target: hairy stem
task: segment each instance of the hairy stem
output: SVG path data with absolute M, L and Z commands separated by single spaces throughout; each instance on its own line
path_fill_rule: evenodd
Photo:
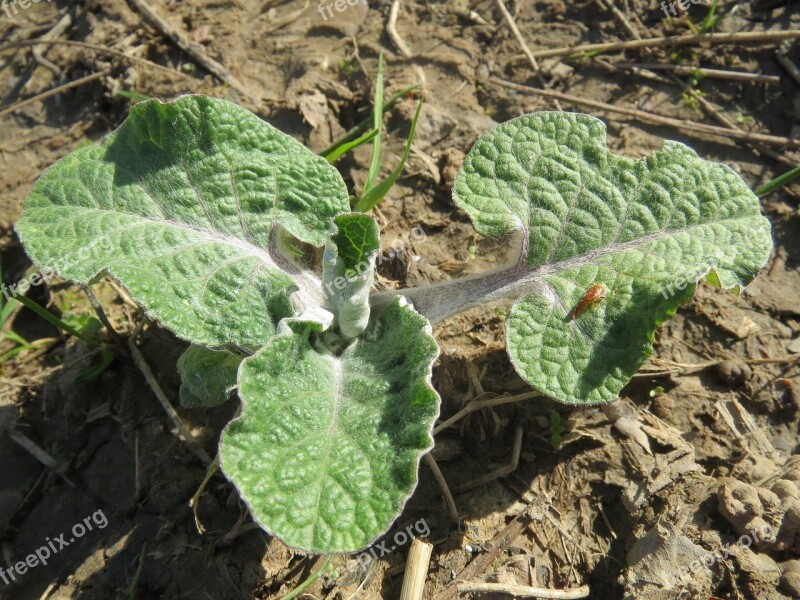
M 531 291 L 535 286 L 536 280 L 531 277 L 531 271 L 522 264 L 516 264 L 511 267 L 422 287 L 407 288 L 373 294 L 373 305 L 382 305 L 396 295 L 403 295 L 414 305 L 415 309 L 427 318 L 434 324 L 450 316 L 475 306 L 510 296 L 517 296 L 526 291 Z

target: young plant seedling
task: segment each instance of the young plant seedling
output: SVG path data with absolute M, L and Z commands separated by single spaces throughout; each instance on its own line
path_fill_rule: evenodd
M 221 469 L 238 489 L 258 524 L 293 547 L 312 553 L 354 552 L 367 546 L 390 527 L 416 485 L 420 457 L 429 450 L 441 400 L 431 384 L 431 370 L 439 351 L 430 325 L 452 314 L 502 297 L 516 300 L 505 320 L 507 347 L 514 367 L 534 387 L 563 403 L 588 405 L 612 401 L 652 351 L 655 329 L 693 295 L 696 281 L 704 277 L 723 288 L 741 290 L 768 260 L 772 244 L 770 224 L 762 215 L 759 200 L 731 168 L 700 159 L 689 147 L 673 141 L 641 161 L 616 155 L 607 150 L 605 124 L 587 115 L 547 112 L 526 115 L 498 126 L 475 143 L 455 181 L 454 198 L 483 236 L 504 236 L 519 249 L 516 260 L 492 272 L 430 286 L 378 293 L 372 289 L 379 242 L 377 222 L 365 214 L 351 213 L 346 186 L 334 166 L 244 109 L 226 101 L 189 95 L 168 104 L 150 100 L 134 106 L 126 122 L 97 145 L 78 149 L 44 173 L 33 188 L 16 229 L 35 265 L 48 269 L 62 264 L 60 276 L 86 284 L 103 274 L 116 278 L 153 318 L 192 344 L 179 361 L 182 403 L 193 406 L 219 404 L 236 388 L 243 410 L 222 432 L 219 451 Z M 321 273 L 301 268 L 287 249 L 293 241 L 324 248 Z M 98 236 L 106 237 L 112 252 L 65 261 Z

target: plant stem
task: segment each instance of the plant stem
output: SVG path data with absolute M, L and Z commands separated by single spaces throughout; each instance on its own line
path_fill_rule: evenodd
M 494 595 L 499 594 L 504 594 L 516 597 L 527 597 L 543 599 L 562 600 L 571 600 L 585 598 L 590 595 L 590 589 L 588 585 L 584 585 L 577 588 L 563 590 L 559 590 L 547 588 L 495 583 L 470 582 L 458 584 L 458 592 L 464 594 L 468 593 L 479 594 L 481 593 Z
M 112 336 L 122 345 L 123 340 L 122 338 L 111 324 L 102 306 L 92 291 L 89 285 L 81 285 L 88 298 L 100 321 Z
M 373 294 L 372 301 L 375 306 L 381 306 L 397 295 L 405 296 L 414 306 L 417 311 L 427 318 L 433 324 L 469 308 L 506 297 L 520 295 L 523 290 L 535 287 L 535 279 L 529 276 L 532 272 L 523 264 L 504 269 L 443 282 L 427 286 L 401 289 Z

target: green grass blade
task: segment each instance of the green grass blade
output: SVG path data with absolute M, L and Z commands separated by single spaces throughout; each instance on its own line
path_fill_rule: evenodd
M 5 337 L 17 344 L 29 348 L 34 348 L 31 344 L 14 331 L 10 331 L 5 334 Z
M 800 176 L 800 165 L 791 170 L 768 182 L 756 190 L 756 193 L 760 198 L 767 195 L 776 189 L 789 183 L 796 178 Z
M 114 355 L 105 348 L 101 348 L 101 359 L 99 363 L 90 366 L 83 370 L 76 376 L 74 381 L 77 383 L 86 383 L 97 379 L 104 373 L 114 360 Z
M 706 33 L 712 29 L 718 20 L 715 16 L 718 0 L 713 0 L 710 8 L 700 28 L 699 34 Z
M 362 136 L 366 132 L 370 130 L 374 120 L 372 113 L 352 128 L 340 139 L 325 150 L 320 153 L 321 156 L 329 160 L 329 162 L 334 162 L 328 157 L 333 153 L 342 145 L 346 144 Z M 394 94 L 390 98 L 384 105 L 383 110 L 384 114 L 390 110 L 398 101 L 406 97 L 413 91 L 422 87 L 422 84 L 415 84 L 402 89 Z
M 382 182 L 364 194 L 358 202 L 355 208 L 356 211 L 367 212 L 379 204 L 402 173 L 410 152 L 418 120 L 423 103 L 422 99 L 418 105 L 413 119 L 403 154 L 399 164 L 391 174 Z
M 32 300 L 22 295 L 16 295 L 15 299 L 54 326 L 65 331 L 65 332 L 78 338 L 89 344 L 94 346 L 99 345 L 97 341 L 87 337 L 66 323 Z
M 374 129 L 370 130 L 370 131 L 354 140 L 341 144 L 328 154 L 324 155 L 324 157 L 328 162 L 333 163 L 346 153 L 367 142 L 368 142 L 377 136 L 378 131 Z
M 137 102 L 144 101 L 152 99 L 152 97 L 138 92 L 125 90 L 119 90 L 116 94 L 117 96 L 125 98 L 132 101 Z
M 373 127 L 377 132 L 372 141 L 372 155 L 370 164 L 363 190 L 362 197 L 368 193 L 372 189 L 380 170 L 381 164 L 381 147 L 382 139 L 384 79 L 384 65 L 383 56 L 381 52 L 378 62 L 378 72 L 375 87 L 375 91 L 373 113 Z
M 5 362 L 12 358 L 27 348 L 26 346 L 18 346 L 0 355 L 0 363 Z
M 7 302 L 0 304 L 1 308 L 0 309 L 0 330 L 6 322 L 19 304 L 12 296 Z M 2 297 L 1 293 L 0 297 Z
M 291 592 L 282 598 L 282 600 L 292 600 L 299 596 L 323 575 L 331 563 L 332 557 L 329 556 L 323 566 L 313 573 L 303 582 Z

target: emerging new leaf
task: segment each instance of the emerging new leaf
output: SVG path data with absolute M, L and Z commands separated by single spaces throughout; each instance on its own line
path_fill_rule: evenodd
M 503 124 L 481 138 L 470 151 L 454 185 L 454 200 L 470 215 L 478 232 L 493 237 L 517 231 L 524 238 L 520 264 L 493 277 L 487 297 L 519 296 L 506 321 L 507 347 L 515 368 L 532 386 L 567 404 L 590 404 L 612 401 L 651 352 L 655 328 L 692 296 L 695 282 L 709 274 L 722 288 L 742 289 L 768 260 L 772 246 L 770 223 L 762 216 L 759 200 L 731 168 L 703 160 L 687 146 L 670 140 L 650 157 L 636 160 L 612 154 L 607 148 L 605 123 L 587 115 L 556 112 L 529 114 Z
M 258 347 L 274 333 L 274 322 L 293 313 L 285 291 L 296 284 L 307 296 L 322 299 L 317 282 L 307 283 L 307 277 L 290 277 L 280 269 L 292 270 L 270 244 L 274 222 L 302 241 L 319 246 L 324 243 L 332 217 L 350 209 L 345 184 L 336 169 L 291 138 L 234 103 L 202 96 L 185 96 L 173 102 L 148 101 L 135 106 L 124 123 L 99 144 L 74 151 L 43 174 L 34 187 L 16 229 L 31 259 L 41 268 L 85 284 L 104 272 L 118 279 L 154 318 L 183 338 L 209 347 L 230 344 Z
M 378 316 L 374 315 L 367 330 L 338 356 L 325 351 L 318 336 L 323 328 L 316 322 L 292 324 L 295 333 L 275 336 L 266 346 L 242 363 L 239 374 L 239 391 L 242 402 L 242 416 L 225 427 L 220 444 L 220 465 L 226 476 L 232 480 L 247 503 L 256 522 L 291 546 L 312 553 L 354 552 L 368 545 L 389 528 L 415 487 L 420 456 L 432 447 L 431 430 L 439 412 L 439 397 L 431 385 L 431 367 L 439 352 L 428 322 L 401 299 L 396 297 Z
M 229 392 L 236 384 L 237 371 L 243 357 L 224 350 L 215 350 L 192 345 L 180 356 L 177 365 L 177 369 L 181 377 L 180 398 L 181 405 L 185 407 L 207 407 L 218 406 L 227 400 Z
M 364 214 L 354 213 L 339 216 L 334 219 L 334 227 L 326 244 L 323 259 L 323 288 L 326 307 L 335 314 L 342 335 L 348 340 L 361 334 L 368 325 L 370 313 L 370 291 L 374 281 L 375 264 L 379 248 L 379 232 L 378 225 L 374 218 Z

